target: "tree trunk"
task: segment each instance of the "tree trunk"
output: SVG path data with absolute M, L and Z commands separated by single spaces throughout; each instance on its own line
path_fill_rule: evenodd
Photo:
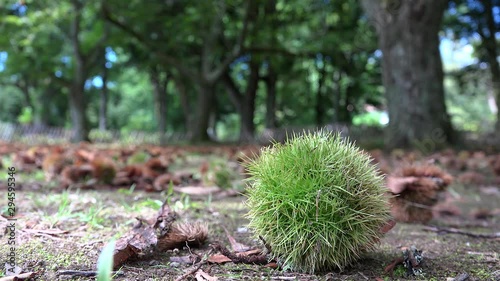
M 33 111 L 34 112 L 35 110 L 32 100 L 30 92 L 30 88 L 31 88 L 28 81 L 28 78 L 24 77 L 21 78 L 22 81 L 18 82 L 17 86 L 21 91 L 23 94 L 25 102 L 24 106 L 26 107 L 30 107 Z
M 86 102 L 84 94 L 84 84 L 74 83 L 71 89 L 69 96 L 69 103 L 74 135 L 72 141 L 76 142 L 85 141 L 89 141 L 89 132 L 87 119 L 86 114 Z
M 50 112 L 51 106 L 53 106 L 53 104 L 51 104 L 51 92 L 55 91 L 54 90 L 54 88 L 50 83 L 42 90 L 41 91 L 36 100 L 36 103 L 38 107 L 35 111 L 35 115 L 34 113 L 35 119 L 35 125 L 43 127 L 49 125 L 51 113 Z
M 80 22 L 82 15 L 83 5 L 78 1 L 72 1 L 74 7 L 75 13 L 71 26 L 70 36 L 74 59 L 73 74 L 72 84 L 71 85 L 69 95 L 69 102 L 74 133 L 72 142 L 89 141 L 89 132 L 86 114 L 87 104 L 85 94 L 86 69 L 85 65 L 86 61 L 81 49 L 79 40 L 80 30 Z
M 86 76 L 84 66 L 84 62 L 78 58 L 76 58 L 75 63 L 74 75 L 69 95 L 69 101 L 71 114 L 74 133 L 72 141 L 76 142 L 85 141 L 89 141 L 89 133 L 88 122 L 86 114 L 87 104 L 87 100 L 85 96 L 85 78 Z
M 153 87 L 153 92 L 155 104 L 155 112 L 157 123 L 158 128 L 157 130 L 160 135 L 160 144 L 165 145 L 167 141 L 166 140 L 167 110 L 167 87 L 169 78 L 167 74 L 163 77 L 162 72 L 155 68 L 150 71 L 150 80 Z
M 332 102 L 333 110 L 333 114 L 332 123 L 335 124 L 339 122 L 340 122 L 340 107 L 342 96 L 342 88 L 340 84 L 340 82 L 342 78 L 342 73 L 339 69 L 339 71 L 334 71 L 333 76 L 334 81 L 333 82 L 333 98 Z
M 496 123 L 495 130 L 498 135 L 498 140 L 500 140 L 500 76 L 497 76 L 493 78 L 492 86 L 495 94 L 495 98 L 497 107 L 497 119 Z M 500 75 L 500 71 L 498 71 L 498 75 Z
M 277 76 L 270 62 L 268 64 L 268 73 L 264 80 L 266 85 L 267 94 L 266 95 L 266 106 L 265 125 L 267 129 L 272 129 L 276 128 L 277 124 L 276 119 L 276 90 Z
M 213 107 L 215 91 L 214 90 L 215 85 L 213 83 L 205 82 L 199 82 L 199 93 L 195 109 L 195 114 L 188 129 L 188 133 L 190 141 L 195 142 L 205 142 L 210 140 L 208 133 L 209 123 L 209 118 Z
M 184 82 L 182 78 L 175 75 L 173 75 L 173 78 L 175 82 L 175 87 L 176 87 L 179 94 L 180 102 L 182 109 L 184 117 L 185 127 L 185 131 L 188 132 L 192 119 L 191 109 L 191 105 L 189 101 L 189 95 Z
M 250 74 L 248 77 L 245 91 L 242 93 L 231 77 L 229 73 L 225 73 L 222 78 L 222 80 L 227 90 L 230 99 L 240 116 L 240 134 L 239 136 L 240 142 L 253 142 L 254 138 L 255 127 L 254 123 L 255 103 L 256 93 L 258 88 L 259 78 L 259 64 L 252 61 L 249 63 L 250 69 Z
M 100 98 L 99 117 L 99 130 L 105 131 L 107 128 L 107 114 L 108 92 L 107 82 L 108 78 L 108 70 L 106 66 L 106 62 L 105 53 L 104 54 L 104 63 L 102 66 L 102 86 Z
M 241 109 L 240 114 L 241 118 L 240 131 L 240 142 L 253 142 L 254 140 L 255 126 L 254 122 L 255 104 L 256 93 L 258 88 L 259 78 L 259 64 L 254 62 L 250 62 L 250 75 L 248 79 L 247 86 L 240 108 Z
M 479 33 L 482 39 L 482 44 L 486 51 L 487 57 L 488 62 L 491 75 L 492 85 L 492 89 L 496 101 L 497 109 L 497 120 L 495 129 L 500 140 L 500 66 L 497 59 L 498 56 L 496 36 L 494 36 L 498 33 L 493 13 L 494 8 L 491 1 L 484 1 L 483 3 L 485 11 L 487 33 L 486 35 L 482 29 L 482 26 L 479 27 Z
M 442 64 L 439 49 L 439 43 L 438 32 L 440 28 L 443 14 L 448 2 L 444 0 L 427 0 L 399 1 L 400 5 L 395 8 L 382 0 L 362 0 L 365 10 L 375 23 L 379 38 L 379 46 L 383 54 L 382 69 L 390 122 L 386 132 L 386 144 L 388 148 L 403 147 L 418 145 L 426 145 L 426 149 L 431 150 L 443 145 L 454 141 L 454 134 L 444 101 L 443 76 Z
M 322 67 L 320 68 L 318 67 L 319 74 L 317 91 L 315 108 L 316 114 L 316 125 L 319 127 L 323 125 L 323 121 L 325 113 L 324 108 L 323 88 L 326 77 L 326 60 L 323 59 L 321 63 L 322 63 Z

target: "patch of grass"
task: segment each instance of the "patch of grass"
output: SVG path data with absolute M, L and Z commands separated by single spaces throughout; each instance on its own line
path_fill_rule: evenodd
M 394 273 L 393 273 L 395 277 L 406 277 L 407 271 L 405 267 L 401 265 L 397 266 L 396 266 L 394 270 Z
M 90 227 L 95 228 L 103 228 L 103 224 L 106 220 L 104 216 L 102 216 L 102 213 L 103 207 L 93 205 L 91 206 L 90 206 L 86 212 L 81 212 L 77 214 L 78 217 L 81 222 L 87 223 Z
M 122 188 L 118 189 L 118 193 L 120 193 L 126 195 L 133 195 L 136 185 L 135 183 L 131 185 L 129 189 Z
M 127 159 L 127 164 L 130 165 L 145 163 L 150 157 L 150 155 L 144 151 L 138 151 L 133 154 Z
M 48 269 L 55 271 L 61 269 L 65 269 L 80 268 L 84 267 L 91 268 L 93 267 L 93 255 L 89 255 L 89 253 L 82 249 L 75 246 L 75 242 L 66 241 L 64 242 L 49 240 L 33 239 L 21 245 L 17 250 L 18 256 L 18 260 L 23 261 L 31 261 L 31 263 L 36 264 L 40 262 Z
M 135 205 L 137 209 L 135 210 L 139 210 L 144 208 L 145 207 L 150 208 L 154 210 L 159 210 L 161 207 L 163 203 L 162 201 L 154 199 L 148 198 L 136 204 Z
M 59 196 L 55 195 L 54 196 L 59 198 L 54 199 L 59 203 L 57 211 L 55 214 L 47 214 L 47 217 L 53 227 L 55 225 L 62 220 L 69 219 L 67 218 L 75 217 L 76 215 L 72 213 L 71 203 L 72 203 L 69 198 L 69 194 L 67 190 L 63 192 Z
M 472 275 L 480 280 L 493 280 L 493 277 L 491 271 L 487 269 L 483 268 L 475 268 L 470 270 Z

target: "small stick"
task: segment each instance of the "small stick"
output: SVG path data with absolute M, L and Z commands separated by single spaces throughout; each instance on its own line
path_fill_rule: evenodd
M 187 272 L 175 279 L 175 281 L 180 281 L 197 272 L 201 267 L 204 263 L 200 262 L 197 266 Z
M 67 275 L 75 277 L 92 277 L 97 276 L 98 272 L 96 271 L 89 271 L 69 270 L 60 270 L 56 273 L 58 273 L 58 275 Z M 124 275 L 124 273 L 120 271 L 115 271 L 111 274 L 114 275 L 120 276 Z
M 206 254 L 204 259 L 203 259 L 194 267 L 190 270 L 180 276 L 175 279 L 175 281 L 180 281 L 195 273 L 200 269 L 202 265 L 206 264 L 208 257 L 212 254 L 213 250 L 214 249 L 210 249 L 210 251 Z
M 270 253 L 273 251 L 271 251 L 271 247 L 260 234 L 259 237 L 259 238 L 263 243 L 269 254 Z
M 451 228 L 432 226 L 426 226 L 425 225 L 424 230 L 438 233 L 443 234 L 445 233 L 456 234 L 464 235 L 475 238 L 482 238 L 491 239 L 500 238 L 500 232 L 494 233 L 485 234 L 481 233 L 474 233 L 463 231 L 455 228 Z
M 264 265 L 268 263 L 268 260 L 265 254 L 260 255 L 256 256 L 239 256 L 234 253 L 230 252 L 227 248 L 220 244 L 220 243 L 216 242 L 212 246 L 213 249 L 220 252 L 223 255 L 229 258 L 232 262 L 236 263 L 253 264 Z

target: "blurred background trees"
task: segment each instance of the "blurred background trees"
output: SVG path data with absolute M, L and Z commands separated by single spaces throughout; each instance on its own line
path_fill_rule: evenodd
M 161 143 L 167 143 L 166 135 L 176 132 L 184 133 L 189 140 L 252 141 L 266 129 L 295 128 L 341 124 L 354 128 L 375 127 L 385 129 L 385 144 L 390 147 L 412 146 L 437 136 L 445 143 L 455 143 L 459 138 L 456 132 L 489 133 L 500 130 L 498 103 L 500 99 L 500 73 L 498 59 L 498 43 L 500 20 L 500 1 L 424 0 L 415 1 L 381 0 L 374 1 L 334 0 L 285 1 L 281 0 L 215 0 L 211 1 L 175 0 L 128 1 L 108 0 L 24 1 L 0 0 L 0 100 L 0 121 L 7 122 L 73 128 L 75 141 L 88 140 L 90 128 L 126 132 L 139 130 L 159 133 Z

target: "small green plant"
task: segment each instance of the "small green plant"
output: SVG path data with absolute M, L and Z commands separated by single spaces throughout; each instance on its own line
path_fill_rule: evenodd
M 141 164 L 147 161 L 150 157 L 150 155 L 144 151 L 138 151 L 133 154 L 127 159 L 127 164 L 130 165 L 137 164 Z
M 30 107 L 24 107 L 22 110 L 21 114 L 19 115 L 17 119 L 19 123 L 24 124 L 30 124 L 33 120 L 33 109 Z
M 106 221 L 104 217 L 100 214 L 103 209 L 103 207 L 90 206 L 87 210 L 86 212 L 78 213 L 78 216 L 81 222 L 87 223 L 90 226 L 94 228 L 103 228 L 103 225 L 105 221 Z
M 52 226 L 53 226 L 60 222 L 60 221 L 72 218 L 76 216 L 77 215 L 73 213 L 72 205 L 71 207 L 71 201 L 69 197 L 69 191 L 65 191 L 60 194 L 61 195 L 55 196 L 51 196 L 51 198 L 47 200 L 52 200 L 56 201 L 59 204 L 57 212 L 54 214 L 47 214 L 48 216 L 48 220 Z
M 118 189 L 118 192 L 125 195 L 133 195 L 134 191 L 136 187 L 136 185 L 134 182 L 130 187 L 129 189 L 122 188 Z
M 101 253 L 98 259 L 97 266 L 97 270 L 98 274 L 97 277 L 97 281 L 111 281 L 112 279 L 113 256 L 113 254 L 115 246 L 115 241 L 111 240 L 104 248 Z
M 159 210 L 163 204 L 163 202 L 159 200 L 148 198 L 143 201 L 142 201 L 137 204 L 140 208 L 141 210 L 143 207 L 147 207 L 150 208 L 154 210 Z
M 370 158 L 351 143 L 337 134 L 321 131 L 292 137 L 284 144 L 277 143 L 272 147 L 262 149 L 260 157 L 248 161 L 249 181 L 247 205 L 249 209 L 247 216 L 250 220 L 249 227 L 253 229 L 256 236 L 261 236 L 271 248 L 273 257 L 286 269 L 310 273 L 343 268 L 359 258 L 362 253 L 373 248 L 383 234 L 378 230 L 390 219 L 388 204 L 384 195 L 385 191 L 382 177 L 378 175 L 376 167 L 370 163 Z

